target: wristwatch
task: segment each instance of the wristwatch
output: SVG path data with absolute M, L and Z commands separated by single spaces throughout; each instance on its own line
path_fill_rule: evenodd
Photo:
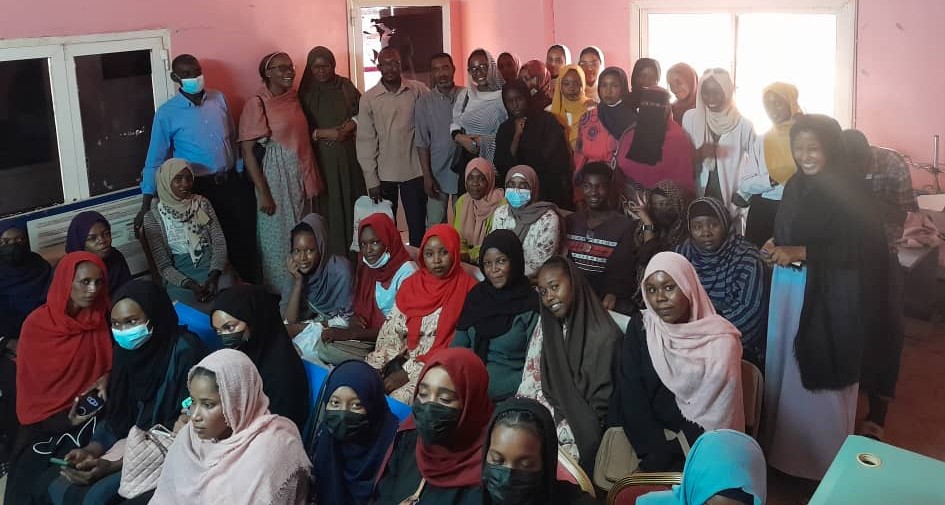
M 645 224 L 643 225 L 642 226 L 642 231 L 645 232 L 655 232 L 655 226 L 650 224 Z

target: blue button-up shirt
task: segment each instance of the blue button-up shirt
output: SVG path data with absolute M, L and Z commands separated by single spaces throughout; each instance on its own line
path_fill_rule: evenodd
M 162 163 L 172 157 L 184 159 L 191 163 L 196 177 L 225 172 L 233 168 L 237 158 L 236 143 L 236 132 L 224 94 L 215 90 L 206 90 L 202 104 L 198 106 L 179 93 L 158 108 L 154 117 L 149 148 L 142 174 L 141 189 L 143 194 L 154 195 L 156 191 L 156 173 Z
M 442 93 L 435 86 L 431 91 L 425 94 L 418 99 L 415 107 L 416 147 L 430 149 L 431 161 L 431 172 L 443 191 L 450 194 L 455 194 L 458 190 L 458 174 L 452 171 L 452 164 L 457 145 L 452 138 L 450 127 L 453 117 L 453 108 L 460 88 L 455 86 L 447 96 Z

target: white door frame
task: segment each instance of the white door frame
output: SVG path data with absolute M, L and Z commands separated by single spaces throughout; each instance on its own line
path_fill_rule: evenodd
M 364 93 L 363 73 L 364 69 L 363 60 L 364 56 L 361 41 L 361 29 L 360 8 L 368 7 L 442 7 L 442 15 L 443 51 L 451 54 L 451 23 L 450 0 L 401 0 L 397 1 L 387 0 L 348 0 L 348 40 L 350 57 L 349 62 L 350 80 Z

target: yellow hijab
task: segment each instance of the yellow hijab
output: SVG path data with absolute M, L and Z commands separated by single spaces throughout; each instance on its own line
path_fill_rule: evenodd
M 802 112 L 798 103 L 798 89 L 793 85 L 781 82 L 776 82 L 764 88 L 762 96 L 770 92 L 778 96 L 790 105 L 791 118 L 784 122 L 772 125 L 771 129 L 764 135 L 764 149 L 765 161 L 770 177 L 774 180 L 783 185 L 796 173 L 796 166 L 792 153 L 790 139 L 790 132 L 796 117 Z
M 560 69 L 553 95 L 550 111 L 566 129 L 572 150 L 577 142 L 579 131 L 578 127 L 581 117 L 587 110 L 587 103 L 588 99 L 585 93 L 586 83 L 585 73 L 579 65 L 569 64 Z M 569 100 L 563 95 L 560 81 L 572 70 L 576 72 L 582 84 L 580 95 L 577 100 Z

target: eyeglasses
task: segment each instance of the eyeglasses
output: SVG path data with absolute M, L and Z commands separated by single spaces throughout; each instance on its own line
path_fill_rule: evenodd
M 599 66 L 601 62 L 597 61 L 579 61 L 578 65 L 583 68 Z
M 267 70 L 271 70 L 276 69 L 283 73 L 291 71 L 294 71 L 295 69 L 294 65 L 275 65 L 277 66 L 273 66 L 267 67 Z
M 471 73 L 476 72 L 487 72 L 489 68 L 489 65 L 485 64 L 482 64 L 478 65 L 473 65 L 468 67 L 468 71 Z

